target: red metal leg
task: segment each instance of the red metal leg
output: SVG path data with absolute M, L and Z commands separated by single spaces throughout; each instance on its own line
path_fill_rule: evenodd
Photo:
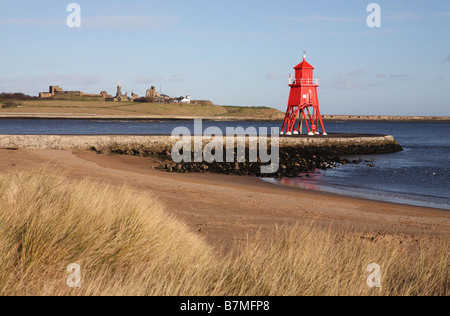
M 283 124 L 283 128 L 282 126 L 281 132 L 283 135 L 284 131 L 284 130 L 288 121 L 288 119 L 290 107 L 288 105 L 288 108 L 286 112 L 285 118 Z
M 323 135 L 327 135 L 324 125 L 321 114 L 319 108 L 317 108 L 318 114 L 318 116 L 320 120 L 321 128 L 322 126 Z

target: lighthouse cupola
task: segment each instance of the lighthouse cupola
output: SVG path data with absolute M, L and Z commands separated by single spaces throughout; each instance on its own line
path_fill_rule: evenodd
M 298 83 L 310 81 L 312 82 L 313 78 L 313 72 L 315 68 L 309 64 L 306 60 L 306 55 L 303 55 L 303 60 L 301 63 L 294 67 L 295 71 L 295 78 Z

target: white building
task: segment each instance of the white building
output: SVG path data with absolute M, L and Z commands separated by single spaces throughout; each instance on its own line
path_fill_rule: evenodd
M 189 104 L 191 103 L 191 97 L 188 95 L 180 101 L 180 103 Z

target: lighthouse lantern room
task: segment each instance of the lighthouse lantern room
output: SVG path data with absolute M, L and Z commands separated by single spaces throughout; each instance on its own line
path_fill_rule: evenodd
M 297 135 L 302 134 L 303 124 L 304 122 L 309 136 L 319 135 L 321 130 L 323 135 L 327 135 L 325 130 L 320 111 L 317 90 L 319 83 L 313 76 L 314 67 L 309 64 L 306 60 L 306 52 L 303 56 L 303 61 L 295 67 L 295 79 L 291 74 L 289 77 L 290 94 L 288 103 L 288 107 L 281 132 L 282 135 Z

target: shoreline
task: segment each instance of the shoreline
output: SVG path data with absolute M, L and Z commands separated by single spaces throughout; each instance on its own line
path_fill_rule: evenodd
M 410 242 L 416 239 L 438 236 L 448 237 L 450 230 L 450 212 L 441 209 L 404 205 L 349 197 L 295 188 L 282 187 L 267 183 L 255 177 L 208 174 L 182 174 L 168 173 L 153 169 L 156 163 L 149 158 L 129 156 L 106 156 L 87 151 L 33 150 L 10 150 L 0 149 L 0 170 L 6 170 L 50 167 L 63 170 L 69 179 L 91 179 L 101 183 L 117 185 L 128 185 L 145 191 L 154 196 L 166 206 L 167 211 L 187 224 L 190 229 L 205 237 L 208 242 L 226 248 L 237 240 L 245 240 L 249 234 L 260 232 L 269 239 L 277 227 L 287 226 L 292 227 L 296 224 L 312 221 L 324 227 L 331 227 L 340 231 L 351 233 L 364 231 L 368 234 L 381 234 L 400 235 L 404 242 Z
M 364 189 L 365 192 L 359 192 L 355 190 L 346 190 L 334 189 L 329 186 L 322 186 L 319 184 L 298 186 L 296 185 L 284 185 L 276 182 L 281 180 L 266 178 L 261 178 L 261 180 L 274 185 L 282 187 L 290 187 L 295 189 L 334 195 L 337 196 L 360 199 L 368 201 L 374 201 L 400 205 L 411 206 L 429 209 L 448 211 L 450 211 L 450 205 L 446 204 L 441 204 L 417 200 L 407 199 L 402 197 L 402 194 L 396 193 L 397 197 L 391 196 L 386 196 L 387 191 L 380 194 L 379 195 L 377 190 Z M 306 187 L 311 186 L 318 187 L 315 189 Z
M 225 121 L 235 122 L 248 121 L 255 122 L 259 121 L 272 122 L 283 121 L 283 118 L 246 117 L 208 116 L 178 116 L 156 115 L 108 115 L 64 113 L 66 114 L 56 113 L 14 113 L 0 112 L 0 120 L 5 119 L 15 120 L 22 119 L 45 120 L 121 120 L 144 121 L 157 121 L 161 120 L 174 121 L 180 121 L 200 119 L 207 121 L 227 122 Z M 323 121 L 379 121 L 402 122 L 450 122 L 450 116 L 401 116 L 367 115 L 323 115 Z

